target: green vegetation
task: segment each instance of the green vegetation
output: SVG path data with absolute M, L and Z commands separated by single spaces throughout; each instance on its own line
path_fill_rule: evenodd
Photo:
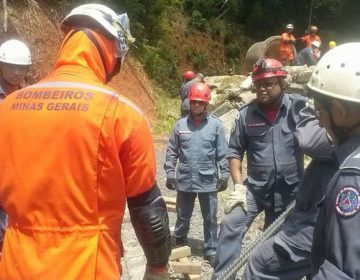
M 172 129 L 176 120 L 180 117 L 180 99 L 177 97 L 171 97 L 167 92 L 160 88 L 155 88 L 156 107 L 157 115 L 157 119 L 156 123 L 154 127 L 154 133 L 157 135 L 170 132 Z
M 136 41 L 131 50 L 142 62 L 146 72 L 160 90 L 156 90 L 156 97 L 158 109 L 160 121 L 159 127 L 171 127 L 166 109 L 175 106 L 180 85 L 182 71 L 191 68 L 206 75 L 213 75 L 224 74 L 231 68 L 234 73 L 238 73 L 248 48 L 256 41 L 260 41 L 272 35 L 281 34 L 286 23 L 292 23 L 296 26 L 294 34 L 297 38 L 304 34 L 310 24 L 318 25 L 324 44 L 333 39 L 338 43 L 360 40 L 360 29 L 354 27 L 359 26 L 360 1 L 356 0 L 290 0 L 133 0 L 105 0 L 95 2 L 109 5 L 120 11 L 127 11 L 131 20 L 131 29 Z M 42 0 L 46 6 L 56 6 L 66 13 L 77 4 L 87 3 L 87 0 L 64 0 L 56 1 Z

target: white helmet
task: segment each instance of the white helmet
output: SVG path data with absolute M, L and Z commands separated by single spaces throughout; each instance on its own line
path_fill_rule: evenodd
M 316 92 L 316 93 L 332 97 L 343 100 L 360 103 L 360 43 L 347 43 L 349 44 L 344 44 L 330 50 L 320 59 L 307 85 L 311 90 Z
M 285 28 L 288 29 L 294 29 L 294 25 L 292 24 L 287 24 Z
M 321 42 L 317 40 L 315 40 L 310 44 L 316 48 L 319 48 L 321 44 Z
M 125 13 L 118 15 L 111 9 L 106 6 L 99 4 L 84 4 L 73 9 L 63 20 L 60 25 L 60 28 L 64 34 L 72 27 L 82 27 L 89 28 L 96 27 L 102 30 L 107 37 L 112 37 L 116 39 L 116 47 L 117 49 L 115 55 L 123 61 L 128 50 L 128 43 L 134 41 L 134 38 L 131 36 L 129 20 L 127 14 Z
M 29 48 L 22 42 L 18 40 L 13 39 L 5 42 L 0 46 L 0 61 L 5 63 L 19 65 L 30 65 L 32 64 L 31 55 Z

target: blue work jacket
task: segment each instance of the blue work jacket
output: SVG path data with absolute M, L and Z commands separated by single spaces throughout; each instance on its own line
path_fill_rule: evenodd
M 261 108 L 255 100 L 245 105 L 240 109 L 233 128 L 230 138 L 227 158 L 237 158 L 242 161 L 245 152 L 247 157 L 247 177 L 245 183 L 256 198 L 262 202 L 264 206 L 275 211 L 282 211 L 290 201 L 295 199 L 299 183 L 304 171 L 303 154 L 295 135 L 297 123 L 301 120 L 300 113 L 306 106 L 307 99 L 301 95 L 293 94 L 284 94 L 276 117 L 274 123 L 270 122 L 265 111 Z
M 190 107 L 189 96 L 190 89 L 193 84 L 197 82 L 197 79 L 195 78 L 182 84 L 180 91 L 181 105 L 181 110 L 186 111 L 190 111 Z
M 192 120 L 191 116 L 187 116 L 177 121 L 170 137 L 164 167 L 168 178 L 176 178 L 177 190 L 187 192 L 211 192 L 216 191 L 217 181 L 220 173 L 221 178 L 228 179 L 229 173 L 228 162 L 225 157 L 227 148 L 227 143 L 224 128 L 222 122 L 217 118 L 209 114 L 204 119 L 202 123 L 197 127 Z
M 335 147 L 331 143 L 326 131 L 320 124 L 318 119 L 316 118 L 314 109 L 308 106 L 300 112 L 300 118 L 303 119 L 297 126 L 295 135 L 302 151 L 313 159 L 307 167 L 299 187 L 299 190 L 296 197 L 296 205 L 284 224 L 281 231 L 275 235 L 274 241 L 276 245 L 281 246 L 288 254 L 291 260 L 295 262 L 306 261 L 310 260 L 310 254 L 313 241 L 313 233 L 318 214 L 317 206 L 325 194 L 330 180 L 338 168 L 337 162 L 334 158 Z M 301 254 L 297 253 L 302 250 Z
M 314 241 L 312 251 L 312 264 L 314 279 L 318 280 L 333 279 L 341 279 L 345 280 L 356 279 L 360 279 L 360 177 L 360 136 L 357 136 L 340 145 L 336 150 L 335 154 L 337 160 L 340 165 L 339 170 L 335 173 L 328 186 L 326 196 L 320 205 L 320 211 L 317 223 L 314 230 Z

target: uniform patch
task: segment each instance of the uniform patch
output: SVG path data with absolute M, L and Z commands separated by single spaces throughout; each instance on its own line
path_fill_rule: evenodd
M 339 191 L 337 195 L 335 203 L 336 205 L 336 211 L 341 215 L 345 217 L 348 217 L 353 215 L 359 212 L 360 208 L 360 195 L 358 190 L 354 187 L 350 186 L 345 186 L 347 187 L 342 187 Z
M 248 129 L 249 128 L 256 127 L 262 127 L 266 126 L 266 123 L 264 122 L 260 122 L 262 123 L 255 123 L 247 124 Z
M 187 130 L 179 130 L 179 134 L 191 134 L 191 131 Z

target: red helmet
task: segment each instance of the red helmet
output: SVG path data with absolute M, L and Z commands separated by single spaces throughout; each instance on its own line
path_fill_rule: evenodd
M 285 77 L 287 76 L 287 72 L 283 69 L 283 67 L 282 63 L 275 59 L 267 58 L 263 58 L 259 60 L 253 65 L 252 76 L 252 81 L 254 82 L 258 80 L 270 77 Z
M 190 89 L 189 98 L 190 101 L 194 100 L 198 101 L 209 102 L 211 99 L 211 93 L 210 89 L 208 85 L 204 83 L 194 83 Z
M 184 79 L 189 80 L 195 78 L 196 74 L 192 71 L 186 71 L 183 75 Z

